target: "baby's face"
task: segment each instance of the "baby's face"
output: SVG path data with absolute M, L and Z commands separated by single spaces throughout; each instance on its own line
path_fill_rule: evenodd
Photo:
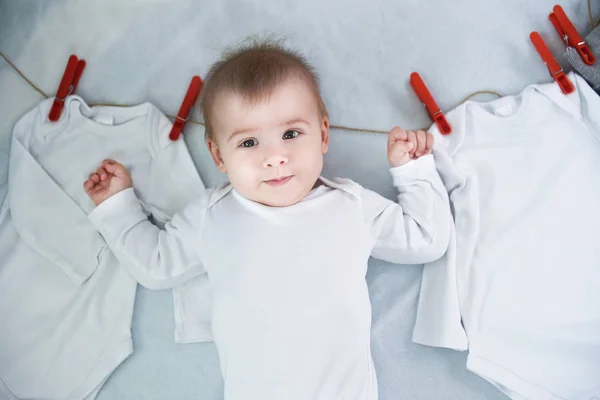
M 275 90 L 268 100 L 255 104 L 250 103 L 237 94 L 224 94 L 216 96 L 214 108 L 214 141 L 209 141 L 209 148 L 217 166 L 221 171 L 227 173 L 231 184 L 240 194 L 249 199 L 270 206 L 289 206 L 301 200 L 312 189 L 321 173 L 323 165 L 323 156 L 328 148 L 329 121 L 320 115 L 317 101 L 306 83 L 298 79 L 290 79 Z

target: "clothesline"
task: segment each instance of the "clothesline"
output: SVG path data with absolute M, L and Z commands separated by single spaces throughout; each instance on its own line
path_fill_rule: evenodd
M 36 91 L 45 98 L 49 98 L 51 97 L 42 90 L 19 69 L 3 52 L 0 52 L 0 56 L 7 62 L 12 69 Z M 388 131 L 365 128 L 358 128 L 339 125 L 331 125 L 331 129 L 336 129 L 357 132 L 388 134 Z M 503 95 L 497 92 L 489 90 L 481 90 L 472 93 L 465 97 L 460 103 L 461 104 L 478 95 L 487 94 L 494 95 L 498 97 L 503 97 Z M 102 106 L 125 107 L 129 107 L 132 105 L 109 103 L 96 103 L 89 106 Z M 204 123 L 190 119 L 186 122 L 197 125 L 204 126 Z M 167 114 L 166 116 L 173 120 L 177 117 L 176 116 Z

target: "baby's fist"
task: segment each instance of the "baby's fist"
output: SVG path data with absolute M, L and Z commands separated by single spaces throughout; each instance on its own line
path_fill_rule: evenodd
M 421 130 L 417 131 L 406 131 L 399 127 L 395 127 L 388 133 L 388 158 L 392 167 L 397 167 L 405 164 L 411 160 L 431 153 L 433 145 L 434 139 L 432 135 Z
M 89 179 L 84 182 L 84 189 L 97 206 L 110 197 L 123 190 L 132 187 L 132 180 L 126 168 L 121 164 L 113 160 L 104 160 L 101 166 L 95 172 L 90 174 Z

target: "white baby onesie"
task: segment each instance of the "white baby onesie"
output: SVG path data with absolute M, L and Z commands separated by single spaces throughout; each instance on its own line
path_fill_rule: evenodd
M 391 170 L 395 186 L 400 190 L 397 204 L 348 180 L 330 181 L 321 177 L 322 184 L 300 202 L 288 207 L 269 207 L 247 200 L 228 185 L 207 191 L 203 197 L 189 206 L 161 231 L 148 222 L 133 191 L 125 190 L 110 198 L 94 210 L 89 217 L 118 257 L 137 267 L 136 279 L 150 286 L 167 287 L 185 282 L 190 276 L 206 272 L 213 295 L 212 324 L 214 339 L 219 352 L 226 400 L 305 400 L 358 399 L 373 400 L 377 398 L 377 382 L 370 351 L 371 308 L 365 278 L 369 255 L 396 263 L 422 263 L 437 259 L 445 252 L 450 231 L 451 218 L 447 195 L 430 155 Z M 193 307 L 187 314 L 193 323 Z
M 598 238 L 600 223 L 600 99 L 580 76 L 568 74 L 577 89 L 573 94 L 564 95 L 555 83 L 529 86 L 519 95 L 506 97 L 487 103 L 468 102 L 446 115 L 453 127 L 452 135 L 442 137 L 436 129 L 436 164 L 449 193 L 455 219 L 455 227 L 446 256 L 425 267 L 413 340 L 418 343 L 464 350 L 469 348 L 468 368 L 493 383 L 512 398 L 593 400 L 600 397 L 600 246 Z
M 0 212 L 0 379 L 0 392 L 12 399 L 49 399 L 74 400 L 94 398 L 107 377 L 132 351 L 130 330 L 136 283 L 116 259 L 87 217 L 94 205 L 83 189 L 83 183 L 105 158 L 115 158 L 130 168 L 145 216 L 151 215 L 156 223 L 163 223 L 205 189 L 182 140 L 172 142 L 167 138 L 172 123 L 150 103 L 128 108 L 96 107 L 90 109 L 77 95 L 66 99 L 64 113 L 58 122 L 51 123 L 46 119 L 53 99 L 45 100 L 15 124 L 11 146 L 7 198 Z

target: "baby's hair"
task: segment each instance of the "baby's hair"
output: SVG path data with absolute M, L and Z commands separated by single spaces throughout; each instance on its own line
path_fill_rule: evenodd
M 308 84 L 316 99 L 321 117 L 327 117 L 328 113 L 320 93 L 319 80 L 315 70 L 300 53 L 286 48 L 276 41 L 270 40 L 254 40 L 247 44 L 225 51 L 220 60 L 213 64 L 206 76 L 200 99 L 200 106 L 206 128 L 205 135 L 207 139 L 214 139 L 213 122 L 213 105 L 218 94 L 226 92 L 238 94 L 248 101 L 255 103 L 268 99 L 277 87 L 291 77 L 296 77 L 302 79 Z

